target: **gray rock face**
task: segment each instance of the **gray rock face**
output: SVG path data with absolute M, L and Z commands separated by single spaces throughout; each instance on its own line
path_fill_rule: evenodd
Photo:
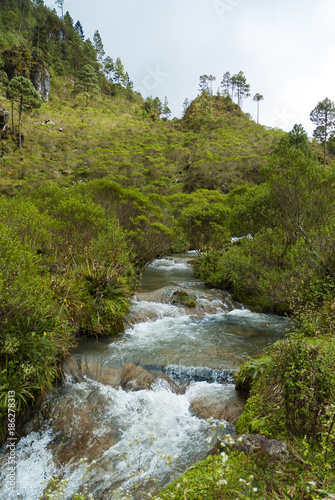
M 0 130 L 4 130 L 7 123 L 8 123 L 9 119 L 9 112 L 3 109 L 0 109 Z
M 50 91 L 50 74 L 46 66 L 41 67 L 37 65 L 36 71 L 29 76 L 35 88 L 39 94 L 41 98 L 47 102 Z

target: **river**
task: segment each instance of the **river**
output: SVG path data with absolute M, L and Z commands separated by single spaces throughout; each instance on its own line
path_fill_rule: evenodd
M 85 456 L 88 463 L 95 462 L 85 476 L 90 478 L 88 490 L 97 500 L 118 498 L 116 491 L 120 487 L 127 489 L 136 484 L 142 483 L 148 491 L 163 486 L 193 463 L 204 458 L 208 450 L 210 438 L 215 438 L 211 425 L 206 419 L 211 416 L 223 426 L 219 432 L 234 433 L 234 426 L 226 422 L 227 414 L 234 418 L 234 411 L 239 412 L 242 404 L 235 392 L 232 375 L 243 361 L 260 354 L 266 345 L 282 337 L 287 326 L 286 319 L 273 315 L 254 313 L 234 302 L 228 293 L 208 288 L 194 276 L 192 268 L 188 261 L 191 255 L 179 255 L 156 260 L 144 272 L 140 290 L 133 298 L 125 332 L 112 338 L 83 340 L 65 365 L 65 382 L 50 393 L 37 413 L 26 426 L 25 435 L 17 444 L 16 494 L 9 495 L 6 489 L 6 446 L 0 453 L 0 498 L 39 499 L 48 479 L 55 474 L 68 479 L 64 498 L 69 498 L 78 489 L 85 474 L 85 465 L 79 461 Z

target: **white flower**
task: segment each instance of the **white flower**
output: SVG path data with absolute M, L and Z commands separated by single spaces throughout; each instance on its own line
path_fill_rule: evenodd
M 253 492 L 257 492 L 258 490 L 257 486 L 256 488 L 255 486 L 252 490 Z
M 239 482 L 244 483 L 246 483 L 246 480 L 242 478 L 241 479 L 240 477 Z
M 223 464 L 224 464 L 228 461 L 229 457 L 228 455 L 223 452 L 221 452 L 222 460 Z
M 228 484 L 226 480 L 224 479 L 222 479 L 218 481 L 217 484 L 220 485 L 227 485 Z

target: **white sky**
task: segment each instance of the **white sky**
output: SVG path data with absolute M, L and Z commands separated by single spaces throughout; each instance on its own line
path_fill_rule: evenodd
M 68 10 L 74 22 L 79 20 L 83 26 L 85 37 L 92 39 L 95 30 L 99 31 L 106 54 L 115 59 L 120 57 L 136 89 L 145 97 L 149 95 L 158 96 L 163 101 L 167 95 L 173 116 L 181 117 L 184 98 L 192 99 L 197 96 L 200 75 L 209 73 L 217 77 L 212 88 L 216 91 L 226 70 L 233 74 L 243 71 L 251 88 L 251 96 L 243 102 L 243 110 L 256 118 L 256 104 L 252 99 L 255 93 L 263 94 L 264 99 L 260 104 L 260 123 L 290 131 L 295 123 L 301 123 L 311 137 L 314 128 L 309 119 L 310 111 L 324 98 L 335 100 L 335 33 L 334 29 L 335 13 L 335 0 L 91 0 L 64 0 L 64 13 Z M 45 0 L 45 5 L 55 8 L 54 0 Z

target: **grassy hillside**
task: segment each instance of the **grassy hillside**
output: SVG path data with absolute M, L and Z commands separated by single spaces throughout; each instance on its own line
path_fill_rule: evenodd
M 52 180 L 63 183 L 108 177 L 118 182 L 123 186 L 135 186 L 145 192 L 157 192 L 163 194 L 171 194 L 179 192 L 191 192 L 199 188 L 218 189 L 224 193 L 246 182 L 252 184 L 260 182 L 261 178 L 259 171 L 282 134 L 280 131 L 268 130 L 248 119 L 235 104 L 227 102 L 231 109 L 225 109 L 227 99 L 223 97 L 212 97 L 215 115 L 210 110 L 198 111 L 197 106 L 207 99 L 198 98 L 190 107 L 182 121 L 151 121 L 144 109 L 144 103 L 139 95 L 132 99 L 101 96 L 98 101 L 90 103 L 88 108 L 84 108 L 84 98 L 72 95 L 73 83 L 67 78 L 53 77 L 52 81 L 50 101 L 42 104 L 41 108 L 24 117 L 23 132 L 25 137 L 24 148 L 20 154 L 14 144 L 2 141 L 1 180 L 2 190 L 7 192 L 15 186 L 34 185 Z M 0 106 L 10 111 L 9 102 L 2 98 Z M 45 125 L 46 120 L 55 123 Z

